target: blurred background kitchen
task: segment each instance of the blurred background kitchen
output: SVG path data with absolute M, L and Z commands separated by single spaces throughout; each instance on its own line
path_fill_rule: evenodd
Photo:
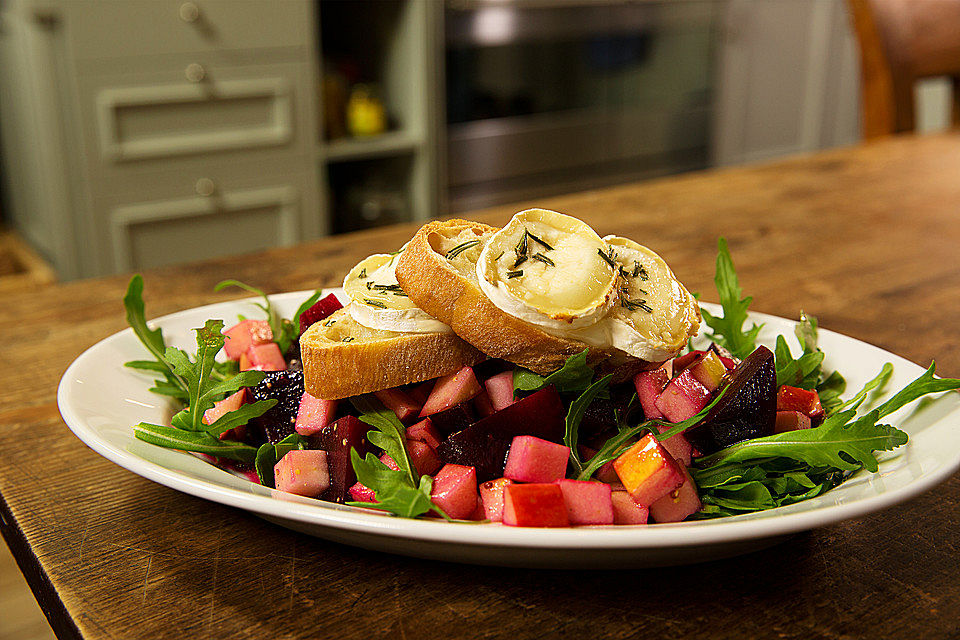
M 858 48 L 844 0 L 284 0 L 276 2 L 237 0 L 0 0 L 0 116 L 2 213 L 7 272 L 30 270 L 35 281 L 89 277 L 296 243 L 320 236 L 713 166 L 754 161 L 857 142 L 860 138 Z M 932 80 L 921 87 L 920 129 L 941 128 L 948 118 L 948 86 Z

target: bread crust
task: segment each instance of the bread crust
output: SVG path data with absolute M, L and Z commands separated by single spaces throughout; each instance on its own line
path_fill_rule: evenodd
M 325 321 L 315 323 L 300 338 L 305 390 L 314 397 L 332 400 L 395 387 L 400 385 L 423 381 L 456 372 L 464 366 L 471 366 L 483 360 L 485 356 L 451 332 L 439 333 L 402 333 L 370 329 L 356 323 L 345 308 L 334 313 Z M 352 339 L 344 343 L 343 338 L 348 336 Z
M 503 359 L 541 374 L 553 372 L 562 366 L 568 357 L 590 348 L 590 360 L 605 359 L 605 351 L 591 348 L 585 343 L 552 335 L 499 309 L 489 300 L 476 283 L 462 274 L 442 255 L 434 249 L 442 237 L 449 237 L 470 229 L 479 236 L 496 232 L 496 227 L 461 219 L 431 222 L 423 226 L 412 239 L 397 264 L 396 273 L 399 284 L 418 307 L 451 327 L 456 334 L 488 356 Z

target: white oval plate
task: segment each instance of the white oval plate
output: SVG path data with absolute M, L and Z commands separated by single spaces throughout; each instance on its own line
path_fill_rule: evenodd
M 275 491 L 235 476 L 187 453 L 156 447 L 135 439 L 131 427 L 141 421 L 165 424 L 176 409 L 172 403 L 148 391 L 152 378 L 123 366 L 126 361 L 148 357 L 133 332 L 129 328 L 94 345 L 74 361 L 63 376 L 58 391 L 58 406 L 67 425 L 86 445 L 113 462 L 148 479 L 189 494 L 247 510 L 283 526 L 323 538 L 374 550 L 467 563 L 537 567 L 596 568 L 682 564 L 731 556 L 772 544 L 791 534 L 874 512 L 911 498 L 945 480 L 960 467 L 960 394 L 950 393 L 922 404 L 922 411 L 907 407 L 887 419 L 910 434 L 909 444 L 882 455 L 879 473 L 859 472 L 829 492 L 801 503 L 762 512 L 714 520 L 644 526 L 615 526 L 556 529 L 513 528 L 495 524 L 464 524 L 404 519 Z M 871 345 L 827 330 L 819 331 L 827 370 L 838 369 L 847 378 L 847 397 L 861 388 L 888 361 L 895 369 L 884 396 L 890 395 L 924 372 L 919 366 Z M 163 328 L 167 343 L 195 352 L 194 329 L 210 318 L 221 318 L 229 325 L 241 314 L 258 317 L 250 301 L 229 301 L 188 310 L 156 319 L 150 325 Z M 777 335 L 785 335 L 795 353 L 800 349 L 793 334 L 794 322 L 762 314 L 751 314 L 751 320 L 766 323 L 759 340 L 771 347 Z M 281 312 L 289 317 L 309 294 L 300 291 L 272 297 Z M 709 311 L 720 312 L 716 305 L 704 304 Z

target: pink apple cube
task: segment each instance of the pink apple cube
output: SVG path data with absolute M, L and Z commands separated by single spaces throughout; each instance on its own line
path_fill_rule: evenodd
M 374 392 L 374 395 L 388 408 L 394 412 L 398 419 L 404 422 L 411 420 L 416 417 L 422 407 L 400 388 L 392 388 Z
M 440 445 L 441 437 L 429 417 L 424 419 L 406 428 L 406 436 L 408 440 L 418 440 L 427 444 L 436 449 Z
M 709 403 L 710 392 L 697 380 L 693 376 L 690 370 L 684 370 L 680 375 L 672 379 L 655 402 L 655 406 L 667 420 L 674 423 L 682 421 L 694 416 Z
M 808 416 L 798 411 L 777 411 L 776 416 L 776 421 L 774 429 L 774 433 L 783 433 L 789 431 L 804 429 L 809 429 L 811 426 L 811 418 Z
M 281 371 L 287 368 L 286 363 L 281 353 L 278 345 L 274 342 L 251 346 L 245 354 L 249 361 L 250 369 L 265 371 Z
M 503 494 L 505 486 L 513 484 L 513 481 L 507 478 L 501 478 L 485 482 L 480 485 L 480 495 L 486 519 L 496 522 L 502 522 L 503 502 Z
M 434 448 L 428 444 L 417 440 L 407 440 L 406 447 L 413 465 L 418 474 L 423 475 L 432 475 L 438 471 L 443 465 Z
M 504 371 L 486 380 L 484 385 L 493 407 L 496 410 L 500 410 L 516 402 L 514 395 L 513 371 Z
M 476 508 L 478 495 L 476 472 L 474 467 L 454 464 L 445 464 L 434 478 L 431 496 L 433 502 L 452 518 L 461 519 L 469 518 Z
M 336 413 L 338 400 L 326 400 L 314 397 L 305 391 L 301 399 L 295 423 L 295 429 L 298 434 L 305 436 L 313 435 L 333 422 Z
M 466 366 L 457 372 L 438 379 L 424 405 L 420 413 L 420 417 L 425 417 L 471 399 L 481 392 L 481 387 L 471 367 Z
M 625 491 L 613 491 L 611 496 L 614 515 L 614 524 L 619 525 L 637 525 L 646 524 L 648 520 L 649 508 L 639 504 Z
M 273 341 L 273 335 L 269 323 L 264 320 L 254 320 L 248 319 L 242 321 L 223 332 L 225 339 L 224 350 L 227 357 L 232 360 L 236 360 L 252 346 L 265 344 Z
M 215 403 L 213 407 L 205 411 L 202 418 L 204 424 L 211 425 L 217 420 L 225 414 L 238 409 L 246 402 L 247 396 L 247 389 L 243 388 L 238 391 Z
M 295 449 L 288 452 L 274 467 L 275 483 L 278 490 L 308 497 L 317 497 L 330 486 L 327 459 L 327 452 L 322 450 L 301 450 Z
M 633 380 L 644 414 L 645 418 L 649 420 L 664 417 L 656 406 L 656 401 L 670 380 L 666 368 L 661 368 L 649 371 L 643 371 L 637 374 Z
M 682 433 L 673 436 L 661 442 L 665 449 L 679 462 L 686 466 L 690 466 L 692 462 L 692 453 L 693 449 L 692 445 Z
M 611 497 L 612 492 L 609 484 L 593 481 L 583 481 L 564 479 L 558 481 L 567 511 L 568 519 L 571 525 L 597 525 L 614 524 L 614 515 Z
M 504 525 L 531 527 L 564 527 L 570 526 L 561 488 L 557 483 L 533 483 L 531 484 L 509 484 L 504 487 L 504 499 L 502 521 Z
M 367 487 L 359 482 L 357 482 L 347 490 L 353 501 L 360 502 L 368 502 L 373 503 L 377 502 L 374 490 Z
M 570 453 L 569 447 L 532 436 L 514 436 L 507 456 L 503 476 L 519 482 L 544 483 L 553 482 L 561 479 L 565 476 Z
M 679 522 L 700 510 L 702 506 L 696 485 L 688 473 L 684 470 L 684 483 L 678 488 L 651 504 L 649 510 L 650 517 L 656 522 L 660 523 Z

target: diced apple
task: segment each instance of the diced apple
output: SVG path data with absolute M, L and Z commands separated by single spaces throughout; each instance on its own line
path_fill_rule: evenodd
M 562 479 L 565 475 L 570 453 L 569 447 L 532 436 L 515 436 L 512 441 L 506 460 L 503 476 L 519 482 L 546 483 Z
M 399 465 L 395 461 L 388 453 L 384 453 L 380 456 L 379 460 L 390 469 L 394 471 L 399 471 L 400 469 Z
M 374 490 L 367 487 L 359 482 L 358 482 L 349 488 L 348 492 L 352 500 L 358 502 L 365 502 L 376 503 L 375 494 Z
M 421 409 L 421 405 L 415 401 L 409 395 L 399 388 L 393 388 L 374 392 L 374 395 L 388 408 L 393 411 L 401 422 L 406 422 L 415 418 Z
M 264 343 L 266 344 L 255 345 L 250 347 L 245 354 L 248 359 L 250 364 L 249 368 L 262 371 L 281 371 L 286 369 L 286 363 L 281 353 L 278 345 L 274 342 Z
M 649 371 L 643 371 L 637 374 L 633 380 L 638 397 L 644 412 L 644 417 L 649 420 L 664 417 L 656 406 L 656 402 L 669 382 L 668 371 L 662 366 L 661 368 Z
M 614 524 L 614 515 L 611 497 L 612 492 L 609 484 L 595 481 L 583 481 L 563 479 L 558 481 L 567 511 L 568 519 L 571 525 L 595 525 Z
M 481 389 L 480 393 L 475 396 L 472 401 L 474 407 L 479 416 L 484 417 L 491 415 L 496 411 L 486 391 Z
M 305 391 L 300 402 L 299 408 L 295 423 L 295 429 L 298 434 L 305 436 L 313 435 L 331 423 L 335 416 L 338 404 L 337 400 L 327 400 L 314 397 Z
M 439 378 L 433 388 L 420 413 L 420 417 L 425 417 L 471 399 L 481 391 L 480 385 L 471 367 L 465 366 L 458 372 Z
M 625 491 L 613 491 L 611 495 L 612 506 L 614 515 L 614 524 L 619 525 L 639 525 L 647 523 L 649 512 L 649 508 L 639 504 Z
M 609 461 L 601 466 L 593 475 L 592 478 L 607 484 L 619 483 L 619 478 L 616 474 L 613 468 L 612 461 Z M 591 459 L 598 451 L 583 445 L 579 445 L 581 460 L 585 461 Z
M 424 418 L 424 419 L 406 428 L 406 436 L 408 440 L 418 440 L 427 444 L 436 449 L 439 445 L 441 440 L 441 436 L 434 427 L 430 418 Z
M 666 419 L 673 423 L 680 422 L 694 416 L 708 404 L 710 393 L 700 382 L 695 379 L 689 370 L 685 370 L 680 375 L 673 378 L 655 402 L 656 407 Z
M 322 450 L 303 450 L 295 449 L 288 452 L 274 467 L 275 483 L 278 490 L 308 497 L 317 497 L 330 487 L 330 481 L 327 460 L 327 452 Z
M 205 411 L 202 418 L 204 424 L 210 425 L 225 414 L 236 410 L 246 403 L 247 397 L 247 389 L 243 388 L 238 391 L 215 403 L 213 407 Z
M 683 473 L 684 477 L 683 485 L 651 504 L 649 512 L 651 518 L 656 522 L 660 523 L 679 522 L 700 510 L 702 506 L 695 483 L 685 469 Z
M 507 478 L 501 478 L 485 482 L 480 485 L 480 494 L 486 519 L 496 522 L 502 522 L 503 502 L 503 495 L 505 486 L 513 484 L 513 481 Z
M 431 500 L 447 514 L 452 518 L 459 519 L 469 518 L 476 508 L 478 496 L 476 473 L 474 467 L 452 464 L 446 464 L 434 477 L 431 495 Z
M 700 382 L 707 390 L 711 392 L 717 389 L 727 371 L 727 369 L 716 354 L 712 351 L 707 351 L 688 367 L 694 378 Z
M 720 360 L 728 370 L 735 370 L 742 360 L 734 357 L 730 351 L 720 346 L 715 343 L 711 343 L 709 350 L 716 354 Z
M 438 471 L 443 465 L 434 448 L 427 443 L 416 440 L 407 440 L 406 447 L 413 465 L 419 475 L 432 475 Z
M 232 360 L 236 360 L 252 346 L 265 344 L 273 341 L 273 335 L 269 323 L 264 320 L 258 320 L 246 319 L 222 332 L 225 338 L 224 349 L 226 356 Z
M 331 293 L 319 300 L 306 310 L 300 314 L 299 318 L 300 330 L 301 335 L 314 323 L 324 319 L 343 307 L 336 295 Z
M 776 421 L 774 429 L 774 433 L 782 433 L 795 430 L 808 429 L 811 427 L 811 418 L 808 416 L 798 411 L 777 411 L 776 416 Z
M 514 395 L 513 370 L 505 371 L 491 377 L 483 383 L 489 396 L 494 409 L 500 410 L 516 402 Z
M 777 411 L 795 411 L 800 412 L 809 417 L 814 418 L 822 416 L 824 412 L 818 394 L 817 390 L 806 390 L 786 385 L 782 385 L 777 392 Z
M 504 501 L 502 519 L 503 525 L 531 527 L 569 527 L 569 522 L 561 488 L 557 483 L 535 483 L 533 484 L 509 484 L 504 487 Z
M 677 434 L 661 442 L 665 449 L 679 462 L 686 466 L 690 466 L 692 462 L 692 454 L 693 448 L 689 441 L 685 438 L 683 434 Z
M 639 504 L 647 506 L 676 489 L 683 483 L 684 478 L 683 469 L 663 446 L 652 435 L 647 434 L 614 461 L 614 468 L 624 487 Z
M 702 350 L 694 350 L 673 359 L 673 374 L 674 376 L 678 375 L 689 367 L 700 357 L 706 352 Z

